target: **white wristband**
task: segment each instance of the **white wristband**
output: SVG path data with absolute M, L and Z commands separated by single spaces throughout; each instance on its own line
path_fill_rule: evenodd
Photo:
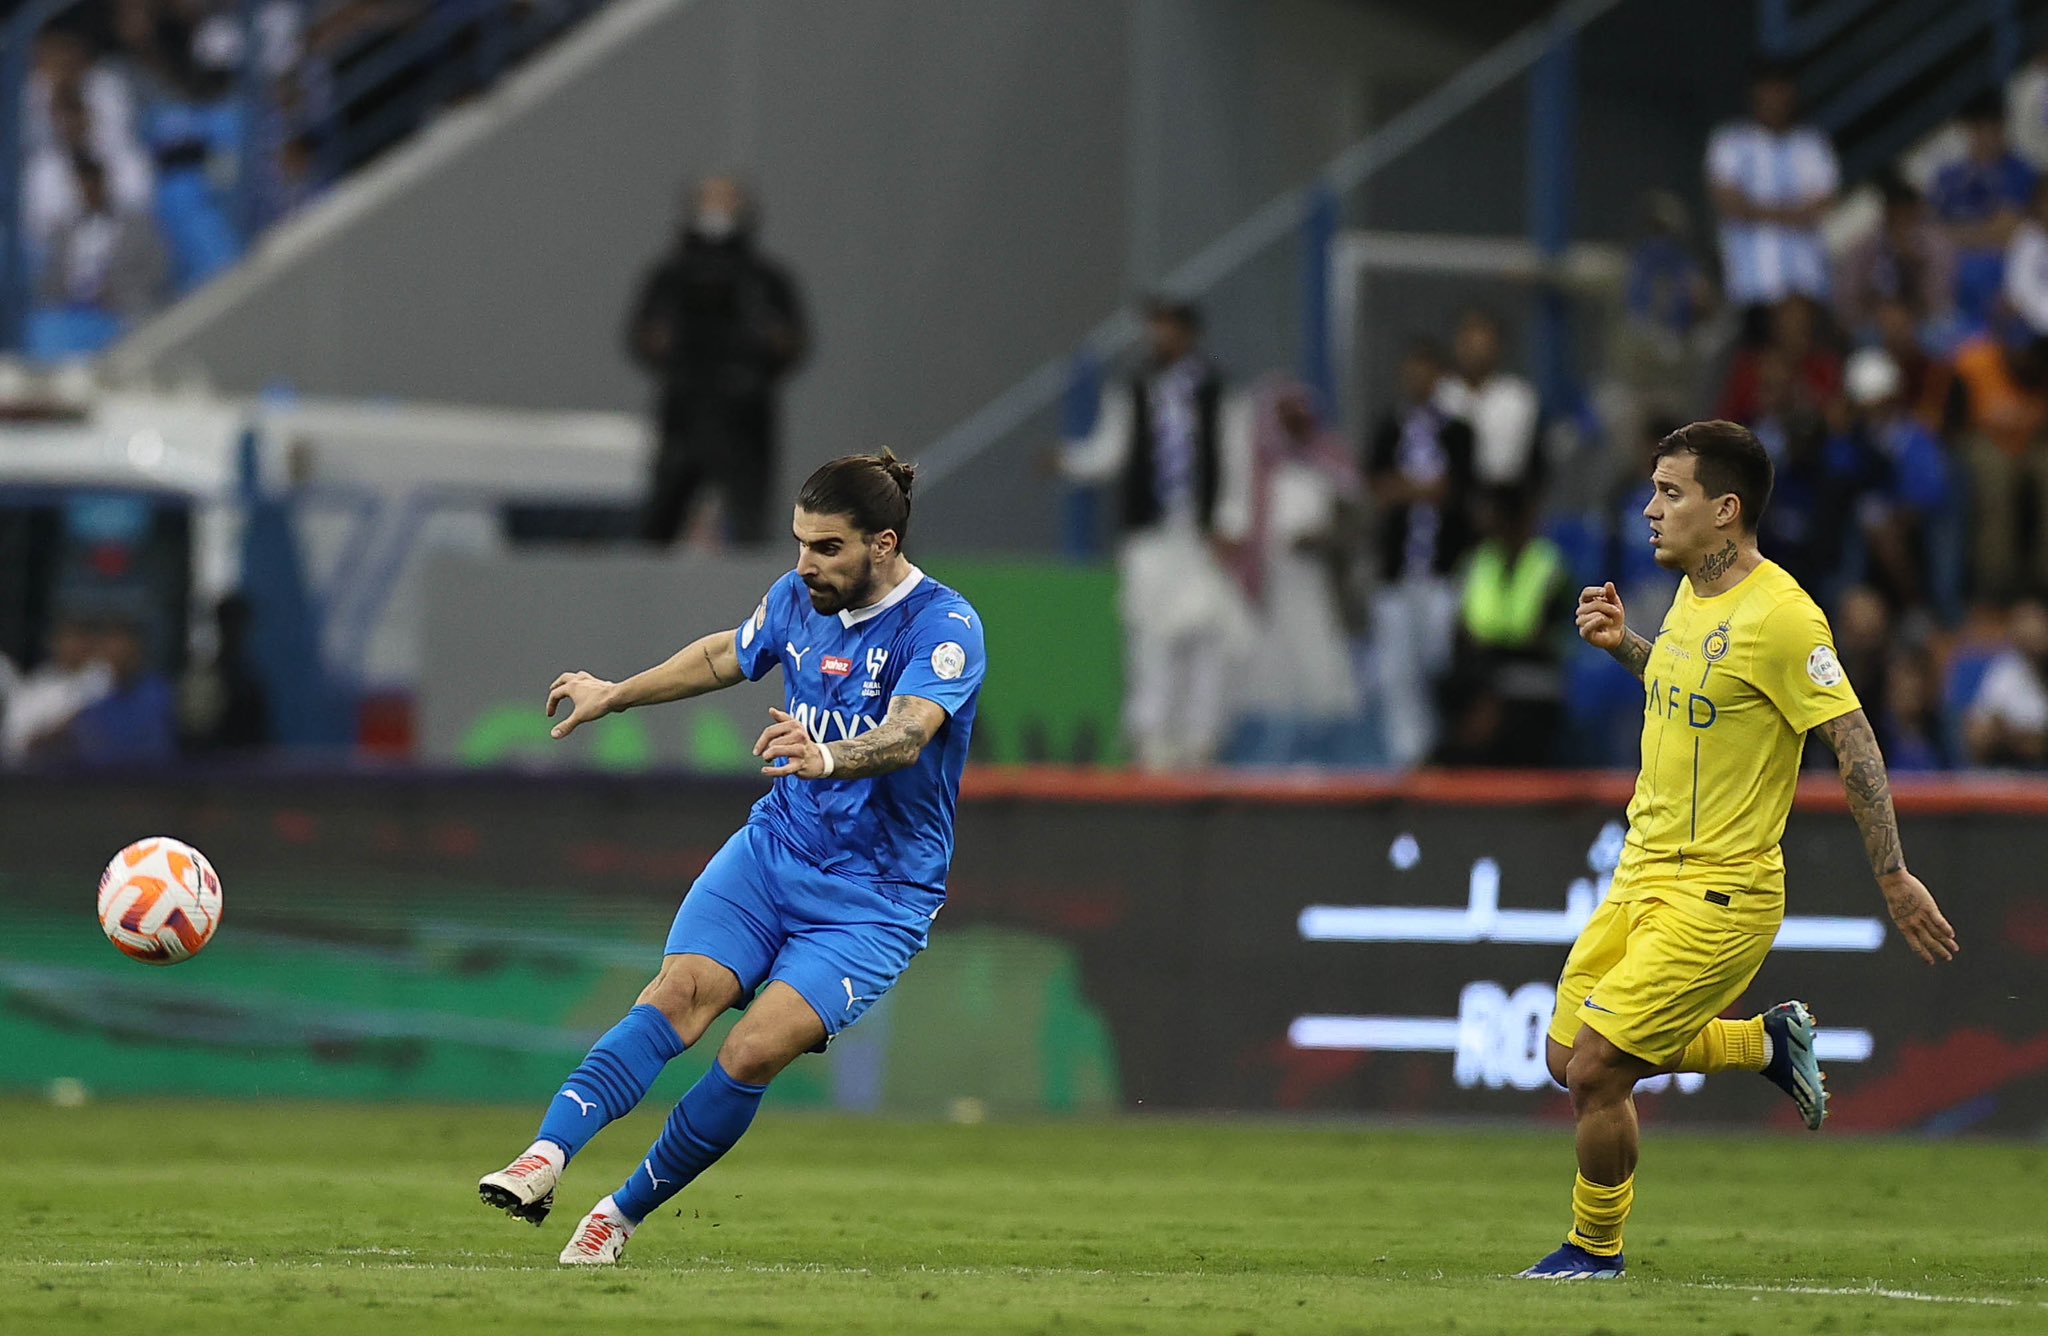
M 822 773 L 819 778 L 829 778 L 834 772 L 836 764 L 834 756 L 828 744 L 820 743 L 817 745 L 822 757 Z

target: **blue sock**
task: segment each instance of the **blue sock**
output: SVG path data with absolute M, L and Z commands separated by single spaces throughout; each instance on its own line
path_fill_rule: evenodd
M 654 1006 L 643 1004 L 637 1005 L 595 1044 L 582 1064 L 571 1074 L 549 1107 L 536 1138 L 556 1143 L 571 1160 L 606 1124 L 632 1110 L 645 1095 L 666 1064 L 686 1049 L 669 1020 Z
M 631 1221 L 638 1224 L 730 1149 L 741 1138 L 753 1119 L 766 1087 L 736 1082 L 716 1061 L 676 1106 L 663 1131 L 640 1166 L 612 1196 L 614 1205 Z

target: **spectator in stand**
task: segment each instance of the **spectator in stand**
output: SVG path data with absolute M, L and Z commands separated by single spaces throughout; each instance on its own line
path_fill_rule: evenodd
M 1948 766 L 1936 692 L 1936 677 L 1926 650 L 1907 646 L 1892 654 L 1881 705 L 1874 724 L 1888 767 L 1892 773 L 1940 771 Z
M 1962 616 L 1967 517 L 1960 486 L 1952 476 L 1948 449 L 1913 412 L 1901 371 L 1882 348 L 1865 348 L 1851 356 L 1846 376 L 1854 426 L 1846 445 L 1857 460 L 1836 471 L 1855 474 L 1862 483 L 1858 520 L 1870 560 L 1870 577 L 1897 608 L 1929 612 L 1948 623 Z
M 1771 457 L 1777 471 L 1770 504 L 1759 523 L 1759 541 L 1762 548 L 1817 598 L 1825 602 L 1841 564 L 1848 500 L 1828 467 L 1827 426 L 1822 414 L 1799 393 L 1785 356 L 1773 347 L 1760 351 L 1758 363 L 1760 404 L 1757 416 L 1749 423 Z
M 1353 453 L 1342 436 L 1320 420 L 1313 390 L 1288 376 L 1268 376 L 1254 391 L 1247 535 L 1237 552 L 1236 573 L 1257 624 L 1260 659 L 1248 685 L 1251 704 L 1288 725 L 1286 760 L 1316 760 L 1315 743 L 1331 736 L 1333 726 L 1357 716 L 1360 702 L 1346 631 L 1343 583 L 1357 531 L 1360 480 Z
M 1934 178 L 1929 197 L 1936 220 L 1945 227 L 1957 252 L 1956 301 L 1963 322 L 1978 328 L 1990 320 L 2002 286 L 2006 247 L 2029 205 L 2034 189 L 2034 171 L 2007 147 L 2002 103 L 1995 91 L 1971 99 L 1960 116 L 1967 146 L 1963 157 L 1940 167 Z
M 2048 608 L 2032 598 L 2018 603 L 2011 610 L 2007 629 L 2008 647 L 1991 664 L 1965 714 L 1964 735 L 1970 762 L 1980 765 L 2038 767 L 2048 756 Z
M 1126 636 L 1125 728 L 1139 765 L 1167 772 L 1213 763 L 1232 711 L 1231 688 L 1254 636 L 1243 600 L 1227 572 L 1247 528 L 1245 485 L 1251 430 L 1248 411 L 1226 397 L 1223 375 L 1201 348 L 1202 314 L 1191 303 L 1155 297 L 1144 311 L 1148 343 L 1146 362 L 1125 384 L 1106 386 L 1094 429 L 1085 440 L 1068 442 L 1058 459 L 1061 472 L 1074 482 L 1117 482 L 1120 493 L 1120 608 Z
M 1606 376 L 1599 390 L 1601 419 L 1612 441 L 1636 441 L 1647 418 L 1689 416 L 1700 403 L 1710 342 L 1711 320 L 1719 301 L 1705 262 L 1693 245 L 1690 219 L 1684 202 L 1671 191 L 1647 191 L 1642 200 L 1642 231 L 1630 251 L 1621 319 L 1615 321 L 1606 359 Z
M 1836 656 L 1860 696 L 1875 702 L 1884 700 L 1896 631 L 1890 607 L 1882 594 L 1866 584 L 1848 587 L 1837 601 L 1829 620 L 1834 633 Z M 1809 748 L 1809 757 L 1832 766 L 1833 758 L 1826 748 Z
M 85 210 L 76 165 L 82 157 L 94 159 L 104 171 L 107 192 L 118 213 L 147 217 L 153 204 L 154 180 L 149 160 L 130 139 L 92 134 L 86 103 L 76 85 L 62 85 L 53 90 L 49 104 L 51 139 L 24 162 L 22 179 L 24 223 L 31 245 L 44 256 L 57 232 L 78 220 Z
M 100 647 L 89 623 L 67 613 L 53 627 L 44 663 L 15 680 L 7 694 L 4 711 L 0 713 L 0 765 L 11 766 L 63 757 L 69 750 L 71 725 L 79 713 L 112 690 L 113 674 L 100 655 Z
M 61 93 L 78 99 L 85 107 L 92 151 L 110 160 L 137 140 L 135 100 L 126 77 L 111 63 L 97 58 L 85 34 L 61 23 L 44 28 L 35 39 L 33 65 L 23 89 L 23 149 L 29 154 L 66 146 L 54 121 L 54 104 Z
M 1842 328 L 1858 342 L 1878 337 L 1885 303 L 1900 303 L 1909 311 L 1913 328 L 1938 336 L 1953 320 L 1956 256 L 1946 232 L 1931 220 L 1921 194 L 1896 174 L 1889 173 L 1880 180 L 1884 208 L 1880 225 L 1849 248 L 1839 265 L 1836 312 Z
M 2048 172 L 2048 43 L 2036 48 L 2030 62 L 2025 65 L 2009 85 L 2007 101 L 2007 134 L 2013 150 L 2037 172 Z
M 1767 328 L 1767 310 L 1790 294 L 1824 299 L 1828 291 L 1828 262 L 1820 225 L 1839 190 L 1840 166 L 1825 134 L 1798 122 L 1798 90 L 1788 70 L 1765 69 L 1751 84 L 1751 117 L 1716 129 L 1709 142 L 1706 165 L 1707 184 L 1718 216 L 1725 291 L 1730 304 L 1745 311 L 1744 328 L 1748 341 L 1761 341 Z
M 1946 419 L 1960 424 L 1953 443 L 1969 473 L 1973 543 L 1971 563 L 1973 593 L 1980 599 L 2010 598 L 2019 588 L 2023 568 L 2034 581 L 2048 579 L 2048 524 L 2036 524 L 2033 553 L 2023 561 L 2020 524 L 2022 496 L 2032 495 L 2034 514 L 2048 516 L 2048 442 L 2042 433 L 2048 422 L 2048 338 L 2008 344 L 1983 333 L 1962 343 L 1951 367 L 1937 376 L 1930 397 L 1945 389 Z
M 1453 341 L 1453 372 L 1439 381 L 1436 393 L 1437 405 L 1446 415 L 1468 422 L 1472 431 L 1474 477 L 1483 485 L 1533 487 L 1541 480 L 1542 464 L 1538 449 L 1539 404 L 1535 389 L 1525 378 L 1502 369 L 1505 329 L 1492 312 L 1474 309 L 1461 316 Z
M 1945 395 L 1950 374 L 1944 361 L 1928 351 L 1921 339 L 1912 308 L 1900 300 L 1886 300 L 1876 307 L 1875 344 L 1890 358 L 1900 375 L 1900 395 L 1930 432 L 1944 433 L 1946 406 L 1938 396 Z
M 1476 510 L 1485 539 L 1473 551 L 1463 572 L 1455 662 L 1446 696 L 1447 738 L 1437 757 L 1444 764 L 1534 767 L 1552 762 L 1563 703 L 1562 645 L 1570 622 L 1573 597 L 1569 571 L 1558 547 L 1535 533 L 1536 503 L 1516 488 L 1484 488 Z
M 2034 336 L 2048 336 L 2048 178 L 2036 183 L 2026 215 L 2014 230 L 2007 248 L 2004 270 L 2004 294 L 2007 305 Z
M 1413 765 L 1428 755 L 1436 739 L 1435 684 L 1448 667 L 1455 634 L 1458 596 L 1451 577 L 1471 545 L 1470 508 L 1474 474 L 1473 431 L 1467 422 L 1446 412 L 1437 401 L 1444 361 L 1433 343 L 1412 340 L 1400 364 L 1397 405 L 1376 427 L 1368 450 L 1366 472 L 1373 500 L 1379 508 L 1379 587 L 1372 598 L 1372 637 L 1389 759 L 1399 766 Z
M 113 332 L 159 306 L 163 298 L 166 264 L 163 247 L 150 220 L 145 215 L 121 209 L 110 196 L 104 170 L 96 160 L 82 155 L 73 165 L 82 203 L 79 216 L 54 235 L 38 292 L 43 307 L 105 316 Z
M 112 673 L 112 689 L 79 712 L 70 726 L 71 757 L 82 764 L 93 765 L 140 762 L 163 763 L 177 756 L 176 701 L 172 684 L 150 666 L 143 630 L 131 619 L 117 617 L 104 624 L 98 633 L 99 655 Z
M 639 530 L 642 541 L 661 547 L 672 543 L 692 517 L 692 508 L 707 487 L 718 492 L 732 541 L 750 547 L 769 541 L 771 497 L 779 456 L 778 403 L 780 384 L 806 357 L 809 336 L 797 284 L 785 266 L 758 250 L 758 215 L 753 201 L 737 178 L 715 175 L 698 184 L 682 219 L 674 247 L 646 278 L 628 325 L 628 347 L 634 359 L 658 384 L 659 442 Z
M 1790 370 L 1792 391 L 1800 409 L 1819 414 L 1841 394 L 1842 359 L 1823 339 L 1821 306 L 1810 298 L 1796 295 L 1782 299 L 1771 310 L 1767 343 L 1764 347 L 1747 346 L 1736 350 L 1717 407 L 1718 418 L 1751 425 L 1764 410 L 1761 367 L 1768 353 Z
M 223 76 L 220 34 L 239 44 L 239 27 L 223 28 L 202 4 L 154 3 L 150 0 L 118 0 L 113 15 L 113 31 L 124 73 L 137 91 L 136 134 L 154 160 L 157 178 L 155 215 L 166 241 L 176 285 L 182 290 L 200 284 L 232 265 L 241 253 L 243 237 L 231 217 L 231 203 L 224 184 L 227 177 L 249 168 L 243 139 L 254 127 L 245 126 L 228 96 L 231 81 Z

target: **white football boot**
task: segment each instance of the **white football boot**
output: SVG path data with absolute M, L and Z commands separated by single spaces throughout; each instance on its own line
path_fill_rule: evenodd
M 607 1195 L 580 1222 L 557 1260 L 564 1265 L 606 1266 L 616 1264 L 635 1228 L 616 1208 L 612 1197 Z
M 480 1197 L 485 1204 L 505 1211 L 511 1217 L 539 1227 L 553 1206 L 554 1192 L 566 1163 L 563 1151 L 551 1142 L 537 1142 L 503 1170 L 484 1176 L 477 1185 Z

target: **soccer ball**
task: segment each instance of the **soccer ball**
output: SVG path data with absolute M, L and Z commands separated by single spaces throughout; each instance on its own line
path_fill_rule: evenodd
M 150 837 L 128 845 L 111 860 L 99 881 L 98 908 L 102 930 L 116 948 L 133 959 L 160 966 L 178 963 L 196 955 L 212 937 L 222 917 L 222 890 L 218 876 L 207 859 L 197 849 L 169 837 Z

